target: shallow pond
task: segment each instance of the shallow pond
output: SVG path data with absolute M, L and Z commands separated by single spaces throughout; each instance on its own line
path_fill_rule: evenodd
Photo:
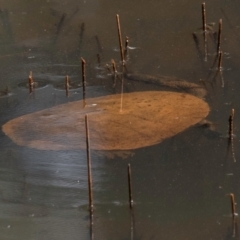
M 213 123 L 214 132 L 202 126 L 196 125 L 173 137 L 153 146 L 138 149 L 130 152 L 91 151 L 92 163 L 94 205 L 93 225 L 91 230 L 88 208 L 88 198 L 86 152 L 82 150 L 54 151 L 43 151 L 17 145 L 1 132 L 0 160 L 0 227 L 2 239 L 12 240 L 49 239 L 53 240 L 78 239 L 102 239 L 106 240 L 141 239 L 238 239 L 237 226 L 233 227 L 229 193 L 234 193 L 237 203 L 240 198 L 240 156 L 239 145 L 240 91 L 239 72 L 240 56 L 239 1 L 210 1 L 206 2 L 207 14 L 207 22 L 216 22 L 216 32 L 219 18 L 223 18 L 222 48 L 223 52 L 223 88 L 221 77 L 215 76 L 217 65 L 213 66 L 216 50 L 212 35 L 208 35 L 208 59 L 204 62 L 204 44 L 201 32 L 197 34 L 197 42 L 193 38 L 192 33 L 201 27 L 201 1 L 186 0 L 182 1 L 172 0 L 128 1 L 88 0 L 76 1 L 38 0 L 32 1 L 2 0 L 0 18 L 0 89 L 4 90 L 8 86 L 11 92 L 9 96 L 0 98 L 0 119 L 1 125 L 14 118 L 82 98 L 82 87 L 71 90 L 69 97 L 65 97 L 65 91 L 58 87 L 63 83 L 66 74 L 73 81 L 81 80 L 80 56 L 87 61 L 87 97 L 97 97 L 121 92 L 121 84 L 117 83 L 114 89 L 112 80 L 104 66 L 114 58 L 118 64 L 120 60 L 115 15 L 120 14 L 123 37 L 128 36 L 130 40 L 129 58 L 127 64 L 130 71 L 144 74 L 173 76 L 206 86 L 208 93 L 206 99 L 211 109 L 207 119 Z M 144 90 L 166 90 L 157 85 L 124 80 L 124 92 L 132 92 Z M 47 85 L 34 91 L 31 95 L 22 83 L 26 81 L 31 70 L 35 80 L 47 81 Z M 130 213 L 128 201 L 127 163 L 131 163 L 134 206 L 134 210 Z M 232 108 L 235 108 L 234 125 L 234 147 L 235 163 L 231 145 L 228 145 L 228 119 Z M 101 58 L 101 64 L 97 60 L 97 53 Z M 240 208 L 236 205 L 237 213 Z

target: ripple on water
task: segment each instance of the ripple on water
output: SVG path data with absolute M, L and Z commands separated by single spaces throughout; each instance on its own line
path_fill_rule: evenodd
M 69 86 L 69 90 L 74 90 L 78 89 L 82 87 L 82 83 L 81 82 L 76 80 L 77 81 L 70 81 Z M 53 83 L 54 88 L 58 90 L 65 90 L 66 88 L 65 82 L 61 82 L 60 84 L 59 82 L 54 84 Z
M 48 80 L 40 79 L 41 80 L 34 81 L 33 84 L 33 88 L 35 89 L 39 89 L 44 88 L 48 85 L 49 85 L 50 82 Z M 26 81 L 18 83 L 18 87 L 21 88 L 29 89 L 29 83 Z

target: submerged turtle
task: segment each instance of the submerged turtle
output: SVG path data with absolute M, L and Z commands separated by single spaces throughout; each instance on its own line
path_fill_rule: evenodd
M 165 139 L 173 136 L 191 126 L 199 122 L 209 114 L 209 105 L 203 100 L 191 94 L 166 91 L 145 91 L 141 92 L 126 93 L 122 94 L 123 102 L 122 112 L 120 109 L 121 94 L 109 95 L 102 97 L 87 99 L 87 104 L 86 108 L 82 108 L 82 100 L 56 106 L 48 109 L 25 115 L 11 120 L 2 126 L 3 132 L 19 145 L 45 150 L 85 149 L 86 145 L 85 138 L 85 126 L 84 117 L 88 113 L 91 149 L 100 150 L 128 150 L 135 149 L 152 145 L 159 143 Z M 202 92 L 204 90 L 199 87 Z

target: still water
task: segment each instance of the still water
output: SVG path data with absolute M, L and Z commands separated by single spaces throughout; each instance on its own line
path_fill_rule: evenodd
M 239 149 L 240 87 L 239 79 L 240 51 L 240 36 L 239 1 L 211 0 L 206 3 L 207 13 L 207 22 L 216 22 L 215 31 L 220 17 L 223 21 L 222 47 L 223 53 L 223 73 L 224 88 L 218 75 L 215 79 L 216 68 L 213 64 L 215 58 L 216 46 L 211 35 L 208 36 L 208 59 L 204 62 L 204 46 L 201 30 L 197 31 L 202 25 L 201 14 L 201 1 L 185 0 L 143 1 L 77 0 L 37 0 L 31 1 L 3 0 L 1 4 L 0 19 L 0 89 L 10 88 L 11 94 L 7 97 L 0 98 L 0 119 L 1 125 L 16 117 L 82 98 L 82 89 L 78 88 L 72 91 L 67 99 L 64 90 L 54 87 L 63 82 L 66 74 L 73 80 L 81 80 L 80 56 L 87 61 L 87 97 L 95 97 L 120 92 L 121 86 L 112 87 L 112 79 L 102 67 L 113 59 L 118 63 L 120 60 L 115 15 L 120 14 L 123 36 L 129 36 L 131 49 L 129 53 L 128 69 L 145 74 L 173 76 L 205 85 L 208 92 L 206 100 L 212 109 L 207 119 L 214 124 L 214 131 L 198 126 L 194 126 L 179 134 L 156 145 L 125 153 L 91 151 L 94 203 L 93 228 L 91 233 L 88 209 L 86 151 L 42 151 L 17 145 L 1 132 L 0 160 L 0 225 L 1 239 L 12 240 L 35 240 L 95 239 L 100 240 L 151 239 L 239 239 L 237 227 L 232 224 L 229 193 L 234 193 L 237 204 L 240 198 L 240 153 Z M 49 82 L 45 87 L 36 89 L 30 97 L 27 89 L 18 85 L 27 80 L 29 71 L 33 72 L 33 78 Z M 157 85 L 126 81 L 124 87 L 125 92 L 145 90 L 162 90 Z M 236 162 L 228 145 L 228 119 L 232 108 L 235 108 L 234 125 L 234 147 Z M 128 205 L 127 168 L 129 162 L 132 166 L 134 209 L 131 214 Z M 193 31 L 197 32 L 198 44 L 192 37 Z M 97 53 L 102 57 L 100 67 L 97 61 Z M 240 211 L 236 204 L 236 212 Z

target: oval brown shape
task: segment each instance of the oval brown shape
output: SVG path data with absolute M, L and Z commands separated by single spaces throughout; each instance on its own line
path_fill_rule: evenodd
M 123 94 L 123 110 L 120 111 L 121 94 L 111 95 L 95 98 L 87 99 L 87 106 L 83 109 L 83 105 L 82 100 L 61 105 L 16 118 L 3 125 L 2 130 L 8 136 L 16 143 L 20 145 L 43 150 L 55 150 L 86 149 L 85 123 L 84 118 L 88 113 L 89 124 L 90 140 L 91 148 L 97 150 L 126 150 L 135 149 L 152 145 L 159 143 L 165 139 L 173 136 L 191 126 L 197 123 L 207 116 L 209 112 L 209 105 L 201 99 L 186 93 L 165 92 L 157 91 L 141 92 L 127 93 Z

